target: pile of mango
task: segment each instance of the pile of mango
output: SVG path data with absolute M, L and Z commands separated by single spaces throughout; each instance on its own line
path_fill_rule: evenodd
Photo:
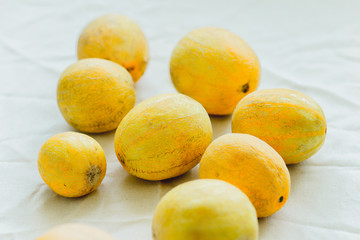
M 116 155 L 123 168 L 131 175 L 150 181 L 158 181 L 182 175 L 200 163 L 199 171 L 200 179 L 187 182 L 175 187 L 162 198 L 154 212 L 152 227 L 153 239 L 162 240 L 204 239 L 215 240 L 258 239 L 258 218 L 268 217 L 283 207 L 289 197 L 290 187 L 290 175 L 286 165 L 298 163 L 309 158 L 318 151 L 324 142 L 327 128 L 324 114 L 320 106 L 311 98 L 303 93 L 289 89 L 271 89 L 257 90 L 260 79 L 260 64 L 253 50 L 245 41 L 230 31 L 212 27 L 196 29 L 180 40 L 173 50 L 170 63 L 170 73 L 173 84 L 179 93 L 162 94 L 149 98 L 135 106 L 136 96 L 134 85 L 144 73 L 149 60 L 148 43 L 140 27 L 132 20 L 126 17 L 112 14 L 97 18 L 84 29 L 79 38 L 77 51 L 79 60 L 70 66 L 61 74 L 57 89 L 57 102 L 64 119 L 74 128 L 85 133 L 101 133 L 116 130 L 114 144 Z M 79 132 L 64 132 L 51 137 L 41 148 L 38 159 L 38 169 L 43 180 L 53 191 L 65 197 L 81 197 L 94 191 L 101 183 L 106 173 L 106 159 L 102 147 L 91 137 Z M 37 239 L 114 239 L 109 235 L 93 228 L 77 224 L 69 224 L 54 228 Z M 226 134 L 212 141 L 212 128 L 209 115 L 232 115 L 232 133 Z

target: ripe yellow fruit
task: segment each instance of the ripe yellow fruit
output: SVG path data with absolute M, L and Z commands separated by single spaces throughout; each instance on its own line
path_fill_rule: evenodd
M 160 180 L 175 177 L 186 172 L 197 165 L 203 153 L 212 140 L 212 129 L 210 119 L 204 108 L 199 103 L 187 96 L 180 94 L 164 94 L 153 97 L 142 102 L 133 108 L 124 118 L 121 122 L 115 134 L 115 150 L 118 158 L 123 167 L 131 174 L 137 177 L 148 180 Z
M 170 71 L 172 80 L 177 90 L 181 93 L 188 95 L 201 103 L 205 108 L 209 114 L 218 115 L 222 115 L 231 114 L 239 101 L 247 94 L 256 90 L 258 86 L 260 78 L 260 65 L 258 59 L 252 49 L 239 37 L 233 33 L 220 28 L 208 27 L 194 30 L 184 37 L 177 45 L 173 51 L 170 64 Z
M 106 160 L 104 152 L 100 145 L 92 138 L 84 134 L 73 132 L 66 132 L 55 135 L 45 142 L 40 151 L 38 158 L 38 169 L 43 180 L 53 191 L 62 196 L 67 197 L 78 197 L 83 196 L 92 192 L 101 184 L 106 172 Z
M 236 186 L 246 194 L 256 209 L 258 217 L 266 217 L 276 212 L 284 205 L 288 198 L 290 189 L 290 176 L 287 168 L 283 160 L 279 154 L 265 142 L 258 138 L 247 134 L 240 134 L 235 133 L 223 135 L 212 142 L 206 150 L 200 162 L 200 169 L 199 167 L 200 178 L 212 178 L 226 181 Z
M 96 228 L 81 224 L 71 223 L 69 224 L 60 225 L 56 227 L 55 227 L 36 239 L 37 240 L 116 240 L 111 235 Z
M 155 211 L 152 224 L 153 240 L 209 240 L 254 240 L 258 239 L 258 223 L 255 210 L 253 206 L 246 195 L 234 186 L 223 181 L 211 179 L 204 179 L 187 182 L 176 187 L 168 192 L 160 201 Z
M 112 130 L 116 128 L 121 120 L 135 104 L 135 91 L 130 74 L 121 66 L 113 62 L 106 60 L 93 58 L 81 60 L 71 65 L 61 74 L 57 89 L 57 99 L 59 108 L 63 116 L 68 123 L 75 128 L 83 132 L 96 133 L 104 132 Z
M 128 70 L 135 82 L 142 76 L 146 69 L 149 57 L 148 43 L 139 25 L 131 19 L 122 15 L 112 14 L 107 14 L 92 21 L 82 32 L 78 41 L 78 59 L 89 58 L 101 58 L 113 61 L 121 65 Z
M 325 117 L 321 107 L 312 99 L 308 96 L 300 92 L 289 89 L 268 89 L 255 92 L 249 95 L 240 101 L 234 112 L 232 120 L 232 132 L 239 133 L 245 133 L 253 135 L 265 141 L 279 153 L 287 164 L 292 164 L 300 162 L 307 159 L 318 151 L 324 143 L 327 129 Z

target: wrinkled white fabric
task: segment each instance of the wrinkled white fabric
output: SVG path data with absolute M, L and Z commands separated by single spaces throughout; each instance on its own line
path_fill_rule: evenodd
M 56 103 L 56 86 L 60 73 L 69 65 L 76 61 L 76 43 L 82 28 L 91 20 L 105 13 L 119 13 L 129 16 L 139 23 L 148 39 L 150 48 L 150 61 L 146 73 L 136 85 L 137 102 L 161 93 L 175 92 L 169 76 L 169 61 L 172 50 L 178 41 L 191 30 L 205 26 L 218 26 L 229 30 L 244 38 L 256 52 L 261 62 L 262 74 L 260 89 L 284 87 L 301 91 L 312 97 L 323 107 L 328 122 L 328 134 L 323 148 L 315 155 L 303 163 L 290 167 L 292 187 L 288 202 L 282 209 L 270 217 L 260 220 L 260 240 L 289 239 L 295 240 L 312 239 L 360 239 L 360 27 L 360 1 L 288 1 L 284 0 L 228 1 L 185 0 L 181 1 L 158 0 L 154 1 L 139 0 L 127 1 L 110 0 L 96 1 L 1 0 L 0 5 L 0 214 L 0 239 L 12 240 L 33 239 L 55 225 L 71 222 L 85 223 L 103 229 L 119 239 L 151 240 L 151 221 L 153 212 L 161 196 L 178 184 L 198 177 L 198 166 L 181 177 L 160 182 L 149 182 L 132 177 L 121 167 L 114 153 L 113 140 L 114 132 L 104 134 L 92 135 L 103 147 L 107 157 L 108 169 L 104 181 L 94 193 L 80 199 L 68 199 L 57 195 L 44 184 L 37 171 L 37 155 L 41 146 L 48 138 L 57 133 L 72 130 L 61 116 Z M 230 131 L 230 116 L 224 117 L 212 117 L 215 138 Z

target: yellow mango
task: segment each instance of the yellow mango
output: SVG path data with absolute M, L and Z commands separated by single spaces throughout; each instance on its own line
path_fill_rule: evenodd
M 95 58 L 91 58 L 78 61 L 67 68 L 61 75 L 58 83 L 57 92 L 57 100 L 60 111 L 67 122 L 72 126 L 80 131 L 92 133 L 99 133 L 114 130 L 118 125 L 121 120 L 126 114 L 135 104 L 136 94 L 130 74 L 121 66 L 111 61 Z
M 113 61 L 121 65 L 128 70 L 132 77 L 134 82 L 138 81 L 145 71 L 149 60 L 149 53 L 147 40 L 138 24 L 131 19 L 122 15 L 112 14 L 106 14 L 96 19 L 89 23 L 82 32 L 79 38 L 77 51 L 78 55 L 78 59 L 91 58 L 101 58 Z
M 218 179 L 226 181 L 236 186 L 246 194 L 254 206 L 258 217 L 267 217 L 279 210 L 284 205 L 288 198 L 290 189 L 290 176 L 287 168 L 283 160 L 279 154 L 265 142 L 258 138 L 251 135 L 245 134 L 232 133 L 221 136 L 212 142 L 206 150 L 200 162 L 199 174 L 202 179 L 207 178 Z
M 119 125 L 115 135 L 115 148 L 116 154 L 120 162 L 127 172 L 135 176 L 143 179 L 152 180 L 160 180 L 175 177 L 186 172 L 197 165 L 203 153 L 212 140 L 212 129 L 210 119 L 204 108 L 197 102 L 191 98 L 181 94 L 163 94 L 148 99 L 135 106 L 124 118 Z
M 57 226 L 52 229 L 51 229 L 35 240 L 116 240 L 111 235 L 96 228 L 81 224 L 73 223 L 69 223 L 71 224 L 65 224 Z
M 172 54 L 170 64 L 170 73 L 174 85 L 179 92 L 188 95 L 202 104 L 209 114 L 216 115 L 224 115 L 231 114 L 239 101 L 249 93 L 255 91 L 258 86 L 260 78 L 260 65 L 258 59 L 253 51 L 247 43 L 242 39 L 233 33 L 220 28 L 209 27 L 194 30 L 185 36 L 176 46 Z
M 62 196 L 67 197 L 80 197 L 92 192 L 101 184 L 106 172 L 106 160 L 104 152 L 100 145 L 92 138 L 84 134 L 73 132 L 64 132 L 54 136 L 45 142 L 40 151 L 38 158 L 38 169 L 41 176 L 44 181 L 53 191 Z
M 265 141 L 279 153 L 287 164 L 291 164 L 298 163 L 309 158 L 319 150 L 324 143 L 327 129 L 326 120 L 323 112 L 320 106 L 310 97 L 300 92 L 289 89 L 268 89 L 255 92 L 242 99 L 237 106 L 234 112 L 232 120 L 232 132 L 237 133 L 245 133 L 253 135 Z
M 156 240 L 253 240 L 258 240 L 258 223 L 255 210 L 253 206 L 246 195 L 233 185 L 223 181 L 211 179 L 205 179 L 201 180 L 196 180 L 184 183 L 172 189 L 160 200 L 154 214 L 152 224 L 153 239 Z

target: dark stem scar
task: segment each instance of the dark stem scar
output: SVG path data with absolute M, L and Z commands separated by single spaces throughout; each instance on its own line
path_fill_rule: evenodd
M 280 204 L 283 200 L 283 196 L 282 195 L 279 199 Z
M 133 71 L 135 68 L 134 66 L 129 66 L 131 67 L 127 67 L 126 70 L 129 72 Z
M 249 91 L 249 83 L 245 83 L 247 84 L 242 85 L 241 90 L 241 92 L 246 93 Z

